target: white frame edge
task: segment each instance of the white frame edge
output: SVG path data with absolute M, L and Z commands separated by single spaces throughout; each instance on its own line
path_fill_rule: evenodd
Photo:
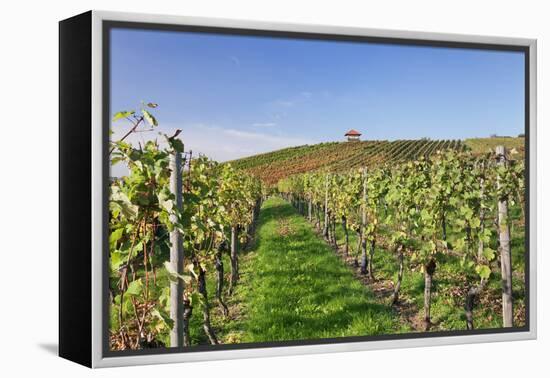
M 392 30 L 305 24 L 297 24 L 227 19 L 100 11 L 92 11 L 92 214 L 92 368 L 185 362 L 309 354 L 375 350 L 384 349 L 436 346 L 459 344 L 525 340 L 536 339 L 537 300 L 536 277 L 537 243 L 537 145 L 536 130 L 537 103 L 536 88 L 537 62 L 536 39 L 531 39 Z M 102 22 L 105 20 L 167 24 L 174 24 L 296 32 L 353 35 L 374 37 L 420 39 L 436 41 L 516 45 L 529 47 L 530 60 L 529 159 L 530 164 L 529 197 L 530 224 L 529 293 L 530 303 L 529 314 L 530 330 L 526 332 L 500 333 L 476 335 L 464 335 L 407 339 L 275 347 L 180 353 L 154 354 L 138 356 L 102 357 L 103 336 L 102 285 L 103 278 L 102 267 L 102 217 L 102 183 L 103 177 L 102 142 Z

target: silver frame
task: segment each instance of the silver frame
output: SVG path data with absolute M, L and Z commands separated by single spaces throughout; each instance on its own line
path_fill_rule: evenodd
M 346 352 L 398 348 L 537 339 L 537 299 L 536 280 L 537 240 L 537 149 L 536 124 L 537 118 L 536 105 L 537 41 L 532 39 L 390 30 L 305 24 L 297 24 L 210 18 L 100 11 L 92 11 L 92 214 L 92 368 L 105 367 L 214 360 L 338 352 Z M 103 357 L 102 352 L 103 339 L 102 278 L 103 203 L 102 198 L 103 172 L 102 147 L 102 26 L 103 20 L 182 25 L 190 25 L 279 31 L 350 35 L 391 38 L 400 38 L 439 41 L 512 45 L 528 47 L 530 60 L 529 157 L 529 208 L 530 214 L 529 241 L 530 245 L 529 272 L 529 318 L 530 330 L 526 332 L 500 333 L 477 335 L 464 335 L 407 339 L 276 347 L 196 352 L 157 354 L 135 356 Z

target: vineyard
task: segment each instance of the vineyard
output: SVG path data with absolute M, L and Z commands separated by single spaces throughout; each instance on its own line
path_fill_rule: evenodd
M 346 142 L 334 142 L 286 148 L 280 150 L 248 157 L 230 162 L 235 168 L 244 170 L 260 178 L 268 185 L 276 185 L 279 180 L 291 175 L 319 170 L 338 172 L 352 168 L 363 167 L 375 167 L 382 163 L 394 164 L 433 156 L 439 151 L 451 150 L 458 151 L 470 151 L 475 154 L 484 154 L 500 145 L 517 152 L 518 159 L 524 156 L 524 137 L 516 138 L 474 138 L 463 141 L 457 140 L 431 140 L 427 139 L 411 140 Z
M 228 310 L 223 300 L 225 278 L 223 253 L 229 252 L 230 270 L 228 293 L 232 292 L 239 276 L 238 253 L 239 245 L 246 244 L 252 232 L 261 202 L 261 182 L 251 176 L 228 165 L 220 165 L 204 157 L 193 158 L 184 152 L 184 144 L 175 136 L 164 136 L 166 147 L 161 148 L 158 141 L 150 141 L 136 148 L 123 140 L 112 143 L 111 163 L 124 163 L 129 169 L 128 175 L 112 183 L 110 189 L 110 331 L 110 345 L 113 350 L 137 349 L 166 346 L 190 346 L 196 337 L 197 321 L 211 344 L 219 343 L 210 319 L 212 296 L 226 314 Z M 150 103 L 138 113 L 130 111 L 117 113 L 113 120 L 126 119 L 132 124 L 130 131 L 138 129 L 140 125 L 157 126 L 157 121 L 147 108 L 155 108 L 156 104 Z M 217 279 L 214 295 L 208 296 L 207 279 Z
M 331 143 L 294 147 L 221 164 L 203 156 L 193 156 L 178 137 L 180 131 L 134 146 L 127 136 L 145 129 L 154 129 L 159 125 L 152 113 L 158 104 L 148 103 L 136 110 L 115 113 L 113 123 L 128 122 L 129 130 L 121 139 L 111 142 L 110 163 L 127 166 L 128 175 L 113 179 L 110 185 L 109 216 L 109 346 L 114 351 L 236 343 L 311 339 L 409 332 L 521 326 L 525 323 L 525 219 L 523 150 L 489 147 L 475 140 L 413 140 Z
M 524 160 L 511 160 L 502 146 L 496 152 L 483 155 L 452 151 L 440 152 L 428 159 L 423 158 L 399 165 L 389 164 L 373 169 L 364 168 L 340 174 L 328 173 L 309 173 L 289 177 L 278 182 L 278 191 L 304 215 L 337 251 L 341 247 L 344 258 L 350 257 L 358 270 L 372 282 L 381 277 L 375 277 L 374 256 L 378 248 L 394 256 L 397 268 L 386 280 L 391 280 L 392 304 L 398 304 L 403 277 L 406 271 L 422 273 L 424 277 L 423 310 L 423 328 L 428 331 L 432 325 L 431 316 L 432 291 L 436 270 L 444 270 L 444 281 L 454 280 L 451 288 L 463 293 L 466 325 L 469 330 L 474 328 L 473 306 L 487 286 L 502 284 L 502 317 L 504 327 L 513 326 L 513 312 L 512 241 L 521 242 L 524 238 L 523 224 L 525 211 L 524 196 Z M 517 243 L 516 277 L 524 268 L 524 245 Z M 337 235 L 337 223 L 345 237 L 340 247 Z M 524 276 L 517 283 L 523 293 Z M 515 207 L 516 217 L 511 216 L 511 207 Z M 516 317 L 521 317 L 523 310 L 519 310 Z

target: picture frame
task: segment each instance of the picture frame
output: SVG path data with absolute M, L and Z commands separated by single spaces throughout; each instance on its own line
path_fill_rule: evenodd
M 92 368 L 135 365 L 337 352 L 535 339 L 537 334 L 536 323 L 537 303 L 536 270 L 537 248 L 536 228 L 537 222 L 537 181 L 536 39 L 463 35 L 332 26 L 291 24 L 208 18 L 98 11 L 90 11 L 60 22 L 59 81 L 60 94 L 59 109 L 60 203 L 59 262 L 59 356 Z M 496 51 L 514 51 L 524 54 L 525 188 L 526 227 L 525 236 L 525 323 L 522 327 L 406 333 L 293 340 L 272 342 L 212 345 L 199 345 L 192 348 L 154 349 L 114 352 L 109 349 L 109 228 L 109 165 L 109 131 L 112 115 L 117 109 L 111 109 L 110 94 L 110 32 L 115 27 L 159 31 L 205 33 L 212 35 L 228 35 L 299 39 L 306 41 L 350 41 L 364 43 Z

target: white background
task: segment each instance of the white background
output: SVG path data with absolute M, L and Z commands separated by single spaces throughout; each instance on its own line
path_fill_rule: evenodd
M 1 161 L 0 250 L 0 374 L 5 377 L 24 376 L 84 376 L 111 377 L 123 374 L 134 377 L 169 376 L 268 377 L 282 376 L 341 377 L 346 375 L 422 377 L 433 376 L 457 377 L 500 376 L 542 376 L 550 355 L 548 303 L 549 273 L 544 253 L 548 244 L 544 238 L 548 224 L 542 216 L 548 204 L 543 195 L 548 186 L 547 127 L 550 79 L 545 70 L 549 62 L 547 45 L 550 41 L 549 12 L 542 1 L 440 1 L 407 0 L 397 1 L 311 1 L 285 0 L 251 1 L 122 0 L 116 1 L 33 1 L 13 0 L 2 3 L 0 70 L 1 121 L 0 125 Z M 57 331 L 58 162 L 58 21 L 89 9 L 126 11 L 260 20 L 422 31 L 538 38 L 538 122 L 539 170 L 538 181 L 539 205 L 538 234 L 539 339 L 535 341 L 391 350 L 170 365 L 109 369 L 92 371 L 56 357 Z

